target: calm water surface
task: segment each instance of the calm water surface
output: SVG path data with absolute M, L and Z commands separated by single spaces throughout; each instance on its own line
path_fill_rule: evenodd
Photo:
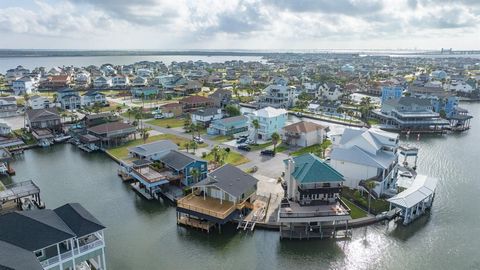
M 107 257 L 109 269 L 309 269 L 480 269 L 480 225 L 478 199 L 480 192 L 480 104 L 464 104 L 476 117 L 472 122 L 473 129 L 463 134 L 446 136 L 424 137 L 419 141 L 410 141 L 420 147 L 419 172 L 439 177 L 438 190 L 432 214 L 415 222 L 410 227 L 380 225 L 355 230 L 351 241 L 280 241 L 277 232 L 257 230 L 252 234 L 238 233 L 232 228 L 210 235 L 176 226 L 175 209 L 158 202 L 147 202 L 139 197 L 116 176 L 117 165 L 102 154 L 86 154 L 69 145 L 60 145 L 49 148 L 27 151 L 24 157 L 13 164 L 17 174 L 12 181 L 32 179 L 40 186 L 43 199 L 49 208 L 54 208 L 68 202 L 80 202 L 107 226 Z

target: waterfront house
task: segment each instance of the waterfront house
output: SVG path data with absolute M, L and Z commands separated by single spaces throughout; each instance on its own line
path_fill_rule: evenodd
M 151 86 L 149 87 L 132 87 L 131 90 L 132 95 L 136 98 L 149 98 L 157 96 L 159 94 L 159 90 L 157 87 Z
M 50 101 L 48 98 L 41 96 L 37 95 L 33 95 L 35 96 L 31 96 L 27 102 L 27 106 L 32 109 L 38 109 L 49 108 L 54 106 Z
M 42 269 L 77 269 L 86 264 L 97 269 L 106 269 L 105 254 L 105 243 L 104 232 L 105 226 L 90 213 L 78 203 L 69 203 L 53 210 L 47 209 L 8 213 L 0 216 L 0 268 L 5 269 L 31 270 Z
M 42 109 L 26 109 L 26 125 L 32 129 L 47 129 L 58 132 L 61 131 L 62 127 L 61 120 L 56 108 L 46 108 Z
M 258 139 L 265 140 L 269 140 L 274 132 L 280 133 L 282 129 L 285 125 L 287 118 L 287 111 L 284 109 L 276 109 L 271 107 L 267 107 L 253 112 L 251 116 L 251 121 L 257 119 L 260 126 L 258 130 L 256 131 Z M 253 132 L 253 125 L 252 130 Z
M 106 98 L 104 94 L 97 90 L 90 90 L 83 94 L 83 96 L 81 98 L 81 102 L 82 106 L 86 106 L 88 107 L 92 106 L 96 104 L 101 106 L 105 106 L 107 103 Z
M 37 90 L 36 84 L 34 80 L 27 76 L 25 76 L 12 82 L 12 90 L 14 91 L 14 95 L 20 96 L 21 95 L 27 94 L 31 94 Z
M 212 121 L 217 120 L 222 118 L 223 116 L 222 110 L 219 108 L 212 107 L 208 108 L 205 108 L 199 109 L 195 111 L 190 114 L 191 120 L 193 124 L 199 125 L 203 127 L 208 127 Z
M 16 98 L 12 96 L 8 97 L 0 97 L 0 117 L 6 117 L 15 116 L 19 114 L 17 112 L 18 108 Z
M 295 105 L 296 99 L 295 88 L 290 86 L 282 85 L 269 85 L 263 90 L 263 94 L 260 97 L 257 103 L 260 108 L 268 107 L 279 108 L 289 108 Z
M 304 147 L 310 146 L 316 144 L 321 144 L 326 137 L 328 128 L 324 126 L 307 121 L 303 121 L 283 127 L 281 135 L 282 137 L 282 141 L 289 145 L 295 146 Z
M 213 99 L 216 107 L 224 108 L 226 106 L 232 103 L 232 93 L 230 90 L 224 89 L 218 89 L 213 93 L 209 95 L 209 98 Z
M 131 135 L 136 132 L 135 126 L 125 123 L 118 121 L 116 122 L 110 122 L 94 126 L 87 129 L 87 133 L 95 136 L 99 138 L 101 142 L 101 148 L 108 147 L 117 146 L 127 141 Z
M 155 161 L 159 160 L 169 153 L 173 150 L 178 150 L 178 145 L 169 140 L 161 140 L 154 142 L 140 145 L 128 148 L 129 154 L 132 157 L 140 159 L 146 159 L 151 161 Z
M 210 135 L 230 135 L 232 136 L 236 134 L 241 133 L 248 132 L 249 124 L 249 117 L 242 115 L 238 116 L 230 117 L 212 121 L 206 132 Z
M 83 117 L 84 126 L 88 128 L 94 126 L 106 123 L 113 120 L 114 119 L 114 115 L 110 112 L 102 112 L 104 113 L 91 114 L 85 115 L 84 119 Z
M 280 224 L 280 238 L 291 239 L 329 238 L 334 236 L 336 232 L 336 226 L 348 228 L 348 221 L 351 219 L 349 209 L 340 199 L 340 195 L 344 179 L 343 175 L 315 155 L 309 153 L 296 157 L 290 158 L 284 161 L 286 167 L 285 176 L 285 180 L 287 187 L 286 195 L 281 204 L 278 214 L 278 221 Z
M 70 110 L 79 109 L 81 106 L 81 98 L 78 92 L 78 91 L 75 90 L 69 87 L 65 87 L 57 91 L 57 101 L 61 104 L 61 108 L 65 110 Z
M 159 160 L 163 165 L 174 173 L 174 175 L 178 175 L 180 179 L 181 184 L 185 186 L 190 186 L 205 178 L 207 176 L 208 168 L 208 162 L 202 159 L 197 157 L 197 156 L 175 150 L 171 150 L 169 153 L 159 159 Z M 197 170 L 197 175 L 195 179 L 193 171 Z
M 425 98 L 411 97 L 401 97 L 397 99 L 388 99 L 382 103 L 381 109 L 372 111 L 371 116 L 380 120 L 384 127 L 392 130 L 409 131 L 437 131 L 441 132 L 443 128 L 449 125 L 448 121 L 441 118 L 439 113 L 435 112 L 431 101 Z
M 192 193 L 177 201 L 177 223 L 200 228 L 209 231 L 212 226 L 216 225 L 220 226 L 240 216 L 241 214 L 245 216 L 248 212 L 247 208 L 252 208 L 252 196 L 256 193 L 258 180 L 251 175 L 243 171 L 232 165 L 226 164 L 212 172 L 203 180 L 192 186 Z
M 194 111 L 198 109 L 212 107 L 215 105 L 215 101 L 213 99 L 201 96 L 195 95 L 193 96 L 189 96 L 182 99 L 179 102 L 182 106 L 184 112 L 189 112 Z
M 93 87 L 97 89 L 102 89 L 107 88 L 112 86 L 112 79 L 108 77 L 102 76 L 98 76 L 100 77 L 96 77 L 93 82 Z
M 399 135 L 373 128 L 369 129 L 364 128 L 360 129 L 346 128 L 340 138 L 332 139 L 334 146 L 330 156 L 331 160 L 330 165 L 345 177 L 345 185 L 351 188 L 356 189 L 361 187 L 366 188 L 369 181 L 373 181 L 374 185 L 373 194 L 377 197 L 383 195 L 390 196 L 396 194 L 397 185 L 398 161 L 397 150 L 399 146 Z
M 162 105 L 160 108 L 163 116 L 167 118 L 177 117 L 183 114 L 182 104 L 178 103 L 167 103 L 169 104 Z

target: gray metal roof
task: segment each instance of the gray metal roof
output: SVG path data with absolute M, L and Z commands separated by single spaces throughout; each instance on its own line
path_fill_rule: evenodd
M 76 235 L 78 237 L 84 236 L 104 229 L 106 228 L 97 219 L 78 203 L 69 203 L 55 209 L 54 211 L 68 226 Z
M 176 144 L 169 140 L 161 140 L 159 141 L 158 141 L 141 145 L 129 148 L 128 149 L 129 151 L 139 155 L 145 156 L 149 156 L 161 152 L 172 150 L 176 150 L 179 148 Z
M 356 146 L 348 148 L 334 148 L 332 151 L 330 156 L 332 160 L 337 160 L 351 162 L 357 164 L 361 164 L 373 167 L 387 169 L 393 162 L 397 157 L 392 153 L 391 154 L 381 151 L 375 155 L 369 153 Z
M 23 270 L 42 270 L 43 268 L 33 252 L 27 250 L 3 241 L 0 241 L 0 269 Z
M 235 197 L 239 197 L 246 192 L 250 190 L 257 184 L 258 180 L 251 175 L 230 164 L 226 164 L 212 172 L 209 175 L 206 179 L 196 184 L 197 187 L 202 186 L 215 186 L 220 189 Z

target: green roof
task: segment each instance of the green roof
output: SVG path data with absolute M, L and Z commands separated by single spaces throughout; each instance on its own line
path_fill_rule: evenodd
M 295 163 L 295 168 L 292 175 L 296 180 L 299 184 L 315 183 L 332 182 L 339 182 L 344 181 L 344 176 L 333 168 L 318 157 L 310 153 L 308 153 L 303 155 L 295 157 L 293 159 Z M 287 160 L 284 162 L 288 162 Z

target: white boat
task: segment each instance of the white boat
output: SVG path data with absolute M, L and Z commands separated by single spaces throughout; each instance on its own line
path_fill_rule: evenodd
M 51 143 L 48 139 L 41 139 L 38 143 L 39 146 L 44 147 L 48 147 L 52 144 Z
M 76 269 L 79 270 L 91 270 L 91 268 L 88 264 L 88 263 L 84 261 L 85 262 L 82 262 L 76 266 Z
M 58 142 L 63 142 L 70 139 L 71 138 L 73 138 L 69 135 L 60 135 L 56 137 L 55 136 L 54 141 L 60 143 Z

